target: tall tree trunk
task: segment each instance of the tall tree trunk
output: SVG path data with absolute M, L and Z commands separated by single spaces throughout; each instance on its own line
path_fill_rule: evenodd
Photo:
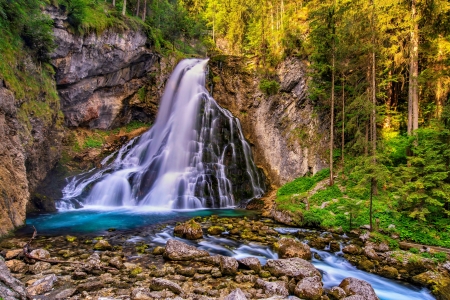
M 117 5 L 115 4 L 115 0 L 113 0 L 112 3 L 113 6 Z
M 143 11 L 142 16 L 142 21 L 145 22 L 147 11 L 147 0 L 145 0 L 144 3 Z
M 419 33 L 418 22 L 416 16 L 416 0 L 412 0 L 411 5 L 411 23 L 412 21 L 410 36 L 410 63 L 409 78 L 408 101 L 408 126 L 407 131 L 409 135 L 414 131 L 418 129 L 418 111 L 419 107 L 418 103 L 419 99 L 418 90 L 418 59 Z
M 140 6 L 140 0 L 137 1 L 136 18 L 137 17 L 139 16 Z
M 126 11 L 126 0 L 123 0 L 123 6 L 122 15 L 125 15 Z
M 370 207 L 369 211 L 370 227 L 370 231 L 372 231 L 373 227 L 373 221 L 372 223 L 373 215 L 373 202 L 374 186 L 376 186 L 376 182 L 375 178 L 372 178 L 371 180 L 370 197 Z
M 371 65 L 372 63 L 371 86 L 372 110 L 371 118 L 372 124 L 372 160 L 373 164 L 376 164 L 376 157 L 377 137 L 376 114 L 376 66 L 375 43 L 375 5 L 373 0 L 372 1 L 372 32 L 372 60 Z M 378 195 L 377 186 L 377 180 L 374 176 L 372 180 L 372 185 L 371 189 L 373 194 Z M 372 229 L 372 218 L 371 220 L 371 231 Z
M 342 167 L 342 171 L 344 171 L 344 165 L 345 161 L 344 158 L 344 154 L 345 134 L 345 79 L 344 75 L 342 75 L 343 79 L 342 90 L 342 125 L 341 144 L 341 153 Z
M 330 186 L 334 184 L 333 173 L 333 159 L 334 137 L 334 106 L 335 74 L 335 43 L 334 38 L 333 36 L 332 58 L 332 76 L 331 97 L 331 107 L 330 128 L 330 142 L 329 146 L 330 156 L 329 160 L 330 166 Z

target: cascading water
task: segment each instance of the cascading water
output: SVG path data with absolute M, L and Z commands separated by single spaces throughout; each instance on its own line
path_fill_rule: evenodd
M 264 192 L 265 188 L 261 172 L 255 166 L 251 154 L 251 150 L 242 133 L 239 121 L 227 110 L 221 108 L 209 94 L 205 87 L 205 70 L 208 60 L 188 59 L 180 62 L 167 82 L 156 121 L 152 128 L 140 137 L 131 141 L 119 150 L 115 159 L 110 165 L 106 164 L 113 156 L 107 158 L 102 162 L 105 166 L 99 170 L 93 170 L 72 179 L 63 191 L 64 198 L 59 202 L 59 209 L 72 208 L 77 205 L 124 206 L 132 206 L 141 205 L 175 209 L 216 208 L 235 206 L 241 201 L 261 196 Z

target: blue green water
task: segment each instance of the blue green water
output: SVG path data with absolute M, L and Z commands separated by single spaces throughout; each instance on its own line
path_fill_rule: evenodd
M 28 216 L 26 225 L 35 226 L 39 234 L 49 234 L 53 235 L 68 234 L 80 234 L 93 233 L 107 230 L 112 227 L 118 230 L 128 230 L 146 226 L 165 223 L 176 220 L 192 218 L 197 216 L 204 217 L 212 215 L 217 215 L 221 217 L 240 217 L 254 214 L 253 212 L 245 210 L 233 209 L 211 209 L 184 211 L 166 210 L 157 210 L 150 208 L 146 210 L 141 207 L 138 208 L 123 208 L 111 210 L 111 209 L 106 210 L 98 208 L 89 208 L 52 213 L 33 215 Z

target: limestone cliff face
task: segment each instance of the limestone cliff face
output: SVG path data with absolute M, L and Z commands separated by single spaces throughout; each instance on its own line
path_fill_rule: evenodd
M 54 33 L 57 48 L 51 56 L 52 63 L 56 71 L 56 82 L 61 101 L 61 109 L 64 114 L 66 125 L 70 127 L 84 127 L 106 129 L 129 122 L 132 118 L 144 121 L 149 121 L 149 115 L 154 115 L 157 105 L 157 101 L 151 105 L 141 103 L 143 99 L 137 93 L 152 77 L 147 76 L 156 62 L 159 61 L 159 57 L 151 52 L 146 45 L 148 39 L 143 31 L 126 30 L 121 32 L 109 29 L 100 34 L 92 33 L 83 36 L 70 33 L 66 20 L 67 16 L 60 10 L 50 6 L 46 12 L 53 18 L 55 26 Z
M 251 144 L 256 164 L 263 168 L 271 184 L 275 187 L 279 186 L 309 172 L 314 173 L 327 166 L 326 159 L 327 144 L 329 137 L 324 116 L 317 115 L 311 102 L 307 97 L 305 67 L 301 61 L 295 58 L 289 58 L 279 65 L 276 71 L 280 85 L 280 91 L 276 95 L 268 96 L 259 90 L 259 78 L 244 69 L 249 62 L 239 58 L 228 57 L 223 61 L 211 61 L 213 89 L 213 96 L 219 104 L 230 110 L 237 117 L 241 120 L 244 133 Z

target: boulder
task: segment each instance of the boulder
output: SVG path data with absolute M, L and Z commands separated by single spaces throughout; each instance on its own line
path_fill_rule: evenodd
M 290 238 L 282 238 L 282 239 L 278 241 L 278 253 L 281 259 L 282 258 L 289 258 L 298 257 L 307 260 L 311 260 L 312 256 L 310 248 L 307 244 L 300 242 Z
M 51 268 L 51 264 L 46 262 L 42 262 L 40 261 L 32 265 L 28 267 L 30 268 L 28 268 L 31 273 L 36 274 L 42 273 L 42 272 L 50 269 Z
M 369 258 L 374 260 L 378 260 L 380 259 L 378 255 L 372 247 L 368 246 L 364 247 L 364 255 Z
M 203 232 L 201 227 L 199 223 L 195 222 L 195 220 L 191 219 L 191 220 L 176 226 L 174 229 L 174 234 L 177 236 L 191 240 L 199 239 L 203 237 Z
M 331 296 L 331 299 L 335 299 L 339 300 L 345 298 L 346 296 L 346 295 L 345 291 L 341 288 L 337 286 L 333 287 L 332 287 L 328 293 L 329 296 Z
M 87 291 L 95 291 L 99 290 L 103 288 L 105 283 L 101 280 L 95 279 L 95 281 L 92 277 L 87 279 L 87 282 L 80 284 L 77 286 L 77 290 L 80 292 Z
M 300 280 L 307 277 L 312 277 L 317 276 L 321 278 L 320 272 L 309 262 L 303 259 L 299 258 L 290 258 L 288 259 L 279 259 L 277 260 L 269 259 L 266 264 L 265 269 L 271 273 L 272 275 L 277 277 L 286 276 L 294 278 L 297 280 Z
M 15 299 L 26 300 L 27 298 L 27 292 L 24 285 L 18 280 L 12 276 L 2 257 L 0 257 L 0 296 L 5 300 L 17 300 Z
M 207 229 L 208 234 L 213 235 L 219 235 L 224 232 L 225 232 L 225 228 L 221 226 L 212 226 Z
M 14 259 L 15 258 L 19 256 L 23 253 L 23 249 L 16 249 L 14 250 L 10 250 L 6 252 L 5 256 L 6 260 Z
M 378 273 L 382 276 L 389 278 L 395 279 L 398 278 L 399 274 L 398 270 L 396 268 L 389 266 L 384 266 Z
M 450 300 L 450 277 L 445 276 L 443 272 L 438 272 L 428 271 L 417 275 L 412 278 L 413 282 L 429 287 L 432 291 L 437 297 L 437 299 L 444 300 Z
M 54 298 L 56 300 L 65 300 L 72 296 L 76 292 L 76 288 L 68 288 L 70 289 L 65 289 L 55 295 Z
M 180 241 L 175 240 L 170 238 L 167 242 L 163 256 L 167 259 L 180 261 L 191 260 L 196 258 L 205 257 L 211 255 L 207 251 L 199 250 L 195 247 L 186 244 Z
M 150 297 L 150 293 L 151 293 L 149 288 L 140 287 L 132 290 L 131 295 L 131 299 L 134 300 L 148 300 L 153 299 Z
M 275 210 L 275 209 L 271 211 L 270 216 L 276 221 L 283 224 L 290 226 L 295 226 L 297 225 L 291 212 L 285 211 Z
M 258 273 L 259 273 L 261 269 L 261 265 L 260 260 L 254 257 L 247 257 L 239 260 L 238 259 L 239 266 L 248 269 L 250 269 Z
M 36 281 L 30 286 L 27 289 L 28 293 L 33 296 L 38 295 L 40 295 L 51 290 L 57 280 L 57 278 L 55 274 L 51 274 L 49 275 Z
M 108 264 L 111 266 L 116 267 L 114 268 L 120 269 L 124 268 L 124 265 L 121 257 L 117 257 L 117 256 L 109 260 Z
M 265 281 L 261 279 L 257 279 L 255 284 L 257 288 L 258 287 L 263 289 L 265 294 L 271 297 L 273 296 L 277 296 L 286 297 L 289 295 L 288 286 L 287 282 L 282 281 L 270 282 Z
M 220 270 L 222 274 L 227 275 L 234 275 L 237 273 L 238 267 L 238 263 L 236 259 L 232 257 L 220 256 Z
M 364 299 L 369 300 L 378 300 L 378 298 L 374 290 L 371 285 L 367 282 L 366 281 L 350 277 L 349 277 L 347 278 L 346 278 L 340 283 L 339 287 L 343 289 L 348 296 L 357 295 L 364 297 Z
M 238 289 L 233 290 L 230 294 L 225 297 L 224 300 L 247 300 L 247 298 L 244 293 L 243 293 L 241 289 L 237 288 Z
M 155 278 L 150 281 L 150 287 L 152 290 L 161 291 L 165 289 L 167 289 L 171 291 L 176 294 L 181 294 L 183 293 L 183 289 L 177 284 L 171 281 L 164 279 L 159 278 Z
M 165 250 L 164 247 L 158 246 L 156 246 L 153 250 L 152 254 L 155 255 L 161 255 L 163 254 Z
M 32 251 L 31 251 L 30 255 L 37 258 L 42 259 L 48 259 L 50 258 L 50 254 L 47 250 L 41 249 L 36 249 Z
M 297 284 L 294 291 L 294 294 L 300 298 L 310 299 L 312 300 L 321 299 L 324 290 L 323 289 L 323 285 L 321 281 L 321 278 L 317 276 L 312 276 L 314 277 L 306 277 L 300 280 Z

